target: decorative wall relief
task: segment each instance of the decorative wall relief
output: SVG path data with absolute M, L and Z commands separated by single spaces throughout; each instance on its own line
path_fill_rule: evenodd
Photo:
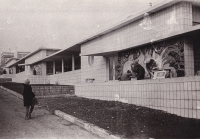
M 167 41 L 159 43 L 149 45 L 144 47 L 138 48 L 133 49 L 122 52 L 119 53 L 118 58 L 118 62 L 117 69 L 118 77 L 122 77 L 120 76 L 125 73 L 129 70 L 131 70 L 131 64 L 135 62 L 136 60 L 145 70 L 145 78 L 150 78 L 151 72 L 153 72 L 153 70 L 164 70 L 168 71 L 168 75 L 165 76 L 170 77 L 180 77 L 184 76 L 184 49 L 183 40 L 179 40 L 177 39 L 175 40 Z
M 34 65 L 34 67 L 36 71 L 36 75 L 42 75 L 42 65 L 40 64 L 36 64 L 38 65 Z

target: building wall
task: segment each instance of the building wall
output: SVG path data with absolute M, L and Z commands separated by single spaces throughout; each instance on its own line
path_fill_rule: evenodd
M 23 72 L 17 73 L 13 79 L 12 77 L 12 82 L 24 83 L 25 80 L 28 79 L 28 74 L 27 76 L 25 71 Z
M 59 50 L 46 50 L 46 56 L 48 56 L 58 51 Z
M 12 59 L 12 60 L 7 63 L 6 62 L 6 67 L 16 62 L 18 60 L 16 59 Z
M 1 65 L 4 65 L 9 59 L 14 57 L 14 53 L 4 52 L 1 54 Z
M 88 62 L 88 56 L 82 56 L 81 59 L 81 83 L 84 83 L 86 79 L 95 79 L 94 82 L 105 82 L 106 80 L 106 58 L 101 56 L 96 56 L 94 57 L 94 61 L 92 65 L 90 66 Z
M 175 31 L 179 31 L 192 26 L 192 4 L 188 2 L 181 2 L 174 5 L 151 14 L 149 14 L 145 13 L 143 18 L 133 22 L 121 28 L 99 37 L 86 43 L 82 45 L 81 54 L 83 55 L 99 53 L 102 53 L 110 51 L 117 51 L 137 46 L 146 43 L 153 42 L 159 38 L 162 38 L 162 36 L 165 36 Z
M 15 52 L 17 53 L 17 57 L 16 58 L 20 59 L 24 57 L 30 53 L 31 52 Z
M 51 75 L 49 76 L 50 84 L 54 84 L 65 85 L 70 85 L 79 84 L 81 80 L 81 70 L 74 70 L 76 71 L 71 71 L 57 74 Z
M 13 79 L 12 77 L 12 82 L 23 83 L 25 83 L 23 82 L 27 79 L 29 79 L 31 84 L 49 84 L 50 83 L 49 76 L 34 75 L 28 75 L 24 72 L 23 72 L 16 74 L 16 75 Z
M 29 64 L 39 60 L 46 57 L 46 50 L 42 50 L 38 52 L 31 56 L 27 58 L 26 57 L 25 64 Z
M 194 77 L 184 77 L 168 79 L 149 80 L 131 81 L 119 81 L 103 83 L 88 83 L 75 85 L 75 93 L 77 96 L 89 98 L 93 99 L 110 100 L 116 100 L 121 101 L 126 103 L 135 104 L 141 106 L 149 107 L 155 109 L 166 111 L 166 112 L 178 115 L 183 117 L 196 118 L 200 119 L 200 76 Z
M 185 63 L 185 76 L 192 76 L 196 75 L 194 73 L 194 47 L 192 38 L 187 37 L 186 39 L 185 37 L 184 48 L 184 55 L 185 61 L 184 59 Z

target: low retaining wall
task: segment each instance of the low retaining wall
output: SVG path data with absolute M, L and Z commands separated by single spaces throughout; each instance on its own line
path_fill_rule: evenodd
M 49 78 L 50 84 L 54 84 L 65 85 L 72 85 L 80 83 L 81 79 L 81 71 L 79 70 L 73 70 L 75 71 L 71 71 L 57 74 L 52 75 L 51 74 Z
M 12 79 L 13 82 L 21 83 L 25 83 L 23 82 L 27 79 L 29 79 L 31 84 L 50 84 L 49 77 L 50 76 L 35 75 L 26 75 L 21 73 L 19 74 L 15 74 L 17 75 L 13 78 Z
M 57 85 L 53 86 L 55 85 L 51 86 L 42 86 L 32 85 L 32 90 L 35 94 L 37 96 L 48 96 L 55 95 L 68 94 L 73 95 L 74 93 L 74 86 L 61 86 Z
M 127 103 L 143 106 L 165 111 L 169 113 L 175 114 L 183 117 L 196 118 L 200 119 L 200 77 L 196 76 L 194 77 L 186 77 L 167 79 L 150 80 L 130 81 L 117 81 L 101 83 L 87 83 L 75 85 L 75 91 L 77 96 L 89 98 L 93 99 L 110 100 L 116 100 L 121 101 Z
M 0 83 L 8 82 L 12 82 L 12 78 L 0 78 Z

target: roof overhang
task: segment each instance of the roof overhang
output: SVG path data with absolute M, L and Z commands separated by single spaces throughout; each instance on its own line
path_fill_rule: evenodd
M 120 28 L 129 24 L 139 19 L 143 18 L 145 13 L 154 13 L 162 9 L 166 8 L 179 2 L 191 2 L 192 4 L 196 6 L 200 6 L 200 0 L 199 1 L 195 0 L 163 0 L 162 2 L 158 3 L 155 5 L 147 9 L 136 13 L 128 18 L 125 19 L 120 22 L 116 23 L 116 24 L 102 30 L 92 35 L 91 36 L 84 39 L 77 44 L 83 44 L 89 41 L 104 35 L 109 33 Z
M 80 45 L 75 45 L 66 49 L 61 50 L 52 54 L 53 55 L 50 55 L 40 60 L 36 61 L 32 63 L 29 64 L 32 65 L 40 62 L 55 61 L 63 59 L 67 59 L 72 57 L 72 55 L 80 55 Z
M 194 37 L 198 35 L 195 34 L 199 33 L 200 35 L 200 25 L 195 25 L 197 26 L 193 26 L 189 28 L 179 31 L 173 32 L 169 34 L 162 36 L 156 38 L 158 39 L 153 40 L 153 43 L 159 42 L 169 39 L 181 36 L 190 36 Z M 152 39 L 150 40 L 144 41 L 142 44 L 133 46 L 129 48 L 114 50 L 116 51 L 107 51 L 99 53 L 83 54 L 79 54 L 82 56 L 105 56 L 115 54 L 118 52 L 126 50 L 133 48 L 135 48 L 146 45 L 151 44 L 152 44 Z
M 31 64 L 18 64 L 18 66 L 29 66 Z
M 20 64 L 24 64 L 25 63 L 25 59 L 21 59 L 23 60 L 19 60 L 12 64 L 6 67 L 8 67 L 9 68 L 14 66 L 18 66 Z
M 19 64 L 24 64 L 25 63 L 25 59 L 27 59 L 29 57 L 42 50 L 53 50 L 58 51 L 61 49 L 48 48 L 40 47 L 40 48 L 30 53 L 24 57 L 20 59 L 14 63 L 8 66 L 9 67 L 15 66 Z
M 72 48 L 76 46 L 79 46 L 88 42 L 99 37 L 109 33 L 120 28 L 129 24 L 139 19 L 143 18 L 144 14 L 147 13 L 153 13 L 170 6 L 175 4 L 179 2 L 190 2 L 195 6 L 200 6 L 200 1 L 194 0 L 163 0 L 163 1 L 145 10 L 135 13 L 134 15 L 130 16 L 127 18 L 107 28 L 103 29 L 100 31 L 88 37 L 87 37 L 73 45 Z M 103 56 L 107 53 L 108 54 L 113 54 L 117 52 L 118 51 L 116 51 L 111 52 L 107 52 L 95 54 L 91 54 L 89 55 L 94 55 L 98 56 L 99 55 Z M 160 40 L 171 37 L 172 36 L 167 37 L 167 36 L 163 38 L 160 38 Z M 147 44 L 151 41 L 149 41 L 142 44 L 141 45 Z M 58 53 L 64 51 L 68 49 L 68 48 L 65 49 L 58 52 Z M 174 33 L 174 36 L 179 34 Z M 117 50 L 119 51 L 121 50 Z

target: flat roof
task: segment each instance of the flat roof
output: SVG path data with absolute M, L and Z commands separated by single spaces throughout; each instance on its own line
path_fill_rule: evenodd
M 51 48 L 40 47 L 40 48 L 28 54 L 24 57 L 20 59 L 14 63 L 8 66 L 9 67 L 13 66 L 14 65 L 19 64 L 21 62 L 25 61 L 25 59 L 29 57 L 42 50 L 55 50 L 59 51 L 61 49 Z
M 84 39 L 78 43 L 76 44 L 80 44 L 78 45 L 85 43 L 98 37 L 103 35 L 108 34 L 108 33 L 118 29 L 135 21 L 139 19 L 143 18 L 145 13 L 152 13 L 156 12 L 160 10 L 168 7 L 179 2 L 191 2 L 193 5 L 200 6 L 200 0 L 165 0 L 161 2 L 156 4 L 156 5 L 150 7 L 145 10 L 138 12 L 133 15 L 132 15 L 128 18 L 125 19 L 118 23 L 116 23 L 116 24 L 105 29 L 103 29 L 97 33 L 96 32 L 93 36 L 92 34 L 91 36 Z
M 116 24 L 108 28 L 102 30 L 95 34 L 88 37 L 78 42 L 73 45 L 68 47 L 53 54 L 48 56 L 47 57 L 37 61 L 38 62 L 45 60 L 54 56 L 58 54 L 62 53 L 71 49 L 76 48 L 85 43 L 99 37 L 100 36 L 107 34 L 122 27 L 131 23 L 143 17 L 145 13 L 151 13 L 156 12 L 160 10 L 170 6 L 179 2 L 190 2 L 194 5 L 196 6 L 200 6 L 200 0 L 167 0 L 160 2 L 153 6 L 148 8 L 147 9 L 136 13 L 128 18 L 127 18 Z M 190 28 L 167 35 L 166 35 L 161 38 L 157 38 L 160 40 L 161 40 L 177 36 L 183 34 L 184 34 L 195 31 L 200 29 L 200 26 L 198 25 Z M 149 41 L 147 42 L 145 42 L 139 46 L 147 44 L 151 42 Z M 159 40 L 155 40 L 155 42 L 157 41 Z M 32 63 L 33 64 L 37 62 Z
M 197 26 L 193 26 L 183 30 L 174 32 L 169 34 L 167 34 L 163 36 L 157 37 L 157 39 L 153 41 L 153 43 L 159 42 L 164 40 L 177 37 L 187 35 L 193 35 L 193 33 L 200 33 L 200 25 L 195 25 Z M 151 40 L 146 40 L 148 41 L 144 41 L 142 44 L 128 48 L 118 50 L 114 51 L 110 51 L 101 53 L 97 53 L 85 55 L 83 56 L 90 56 L 88 55 L 99 56 L 103 56 L 108 54 L 112 54 L 117 52 L 126 50 L 136 47 L 134 48 L 150 44 L 152 44 L 152 42 Z
M 116 24 L 107 28 L 103 29 L 100 31 L 78 42 L 73 45 L 68 47 L 49 56 L 49 57 L 54 56 L 64 51 L 69 49 L 70 48 L 76 47 L 81 45 L 87 42 L 104 35 L 109 33 L 120 28 L 133 22 L 143 17 L 145 13 L 153 13 L 170 6 L 179 2 L 190 2 L 194 5 L 196 6 L 200 6 L 200 0 L 165 0 L 161 2 L 148 8 L 145 10 L 138 12 L 133 15 L 132 15 L 128 18 L 127 18 Z M 163 37 L 165 38 L 166 37 L 167 39 L 167 36 Z M 174 36 L 176 34 L 175 32 Z

